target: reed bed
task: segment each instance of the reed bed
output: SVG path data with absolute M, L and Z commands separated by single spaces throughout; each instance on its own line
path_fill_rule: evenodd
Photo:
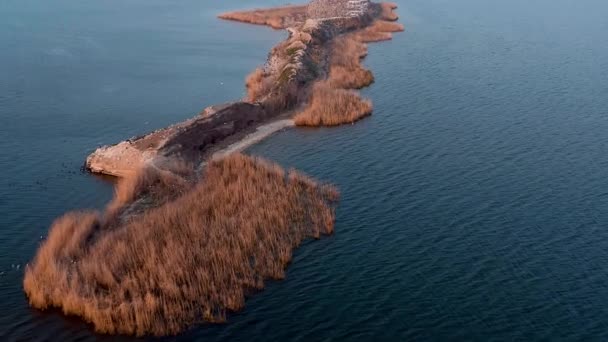
M 371 71 L 363 67 L 361 61 L 367 54 L 367 43 L 388 40 L 392 39 L 392 32 L 404 31 L 403 25 L 392 21 L 399 19 L 393 11 L 397 6 L 393 3 L 381 3 L 381 12 L 380 19 L 375 20 L 369 26 L 357 31 L 338 36 L 334 39 L 330 48 L 329 72 L 326 80 L 318 82 L 313 87 L 307 107 L 293 118 L 297 126 L 331 126 L 352 123 L 371 114 L 373 106 L 370 100 L 361 98 L 359 94 L 351 89 L 360 89 L 370 85 L 374 82 L 374 77 Z
M 375 81 L 373 73 L 362 66 L 361 60 L 367 55 L 367 42 L 386 40 L 392 39 L 391 32 L 403 31 L 403 25 L 383 20 L 377 20 L 364 29 L 336 37 L 332 43 L 329 67 L 329 74 L 327 80 L 319 82 L 313 86 L 308 106 L 293 118 L 297 126 L 333 126 L 355 122 L 371 114 L 373 107 L 370 100 L 361 98 L 360 94 L 350 89 L 358 89 L 368 86 Z
M 374 77 L 371 71 L 361 67 L 351 69 L 341 66 L 330 66 L 330 73 L 329 82 L 332 87 L 340 89 L 360 89 L 368 86 L 374 82 Z
M 364 68 L 361 64 L 361 59 L 367 55 L 367 46 L 363 43 L 356 39 L 351 35 L 345 35 L 336 38 L 331 49 L 332 55 L 330 60 L 329 81 L 330 86 L 335 88 L 350 89 L 359 89 L 368 86 L 374 82 L 374 77 L 372 72 Z
M 352 34 L 355 38 L 357 40 L 364 43 L 384 41 L 393 39 L 391 33 L 404 31 L 403 25 L 398 23 L 384 20 L 376 20 L 369 26 Z
M 371 114 L 373 106 L 370 100 L 361 98 L 357 92 L 350 90 L 335 88 L 330 85 L 328 81 L 321 81 L 313 86 L 310 102 L 307 108 L 297 114 L 294 118 L 295 124 L 299 126 L 333 126 L 355 122 Z
M 337 190 L 331 186 L 322 184 L 294 170 L 287 172 L 277 165 L 258 159 L 236 154 L 221 160 L 210 162 L 204 171 L 203 180 L 193 184 L 187 177 L 154 173 L 158 170 L 149 170 L 122 184 L 110 209 L 104 213 L 89 211 L 68 213 L 54 222 L 48 237 L 40 247 L 32 263 L 27 266 L 24 281 L 24 289 L 32 306 L 41 309 L 56 307 L 68 315 L 76 315 L 93 324 L 96 332 L 112 334 L 151 335 L 171 335 L 203 321 L 220 322 L 225 321 L 227 312 L 244 308 L 246 294 L 263 288 L 265 279 L 282 279 L 285 275 L 284 270 L 292 258 L 292 251 L 305 239 L 332 233 L 334 221 L 333 205 L 338 198 Z M 146 192 L 153 194 L 178 193 L 176 198 L 159 197 L 166 201 L 153 208 L 130 216 L 124 215 L 133 205 L 147 197 Z

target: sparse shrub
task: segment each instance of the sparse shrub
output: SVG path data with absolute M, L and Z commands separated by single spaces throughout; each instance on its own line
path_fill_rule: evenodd
M 305 58 L 302 62 L 304 66 L 303 70 L 307 73 L 308 77 L 308 81 L 312 80 L 318 77 L 320 74 L 319 66 L 311 59 L 309 58 Z
M 260 68 L 256 68 L 252 73 L 247 76 L 246 81 L 246 87 L 248 96 L 248 100 L 252 102 L 258 101 L 262 98 L 270 93 L 274 84 L 273 78 L 265 74 L 264 70 Z
M 123 221 L 103 220 L 100 213 L 90 212 L 69 213 L 55 221 L 46 240 L 39 249 L 32 263 L 26 267 L 24 289 L 32 306 L 42 309 L 58 307 L 67 315 L 76 315 L 93 324 L 95 331 L 112 334 L 159 335 L 176 334 L 191 325 L 204 320 L 214 322 L 225 321 L 227 312 L 242 309 L 247 290 L 264 288 L 264 279 L 281 279 L 285 277 L 284 269 L 291 260 L 293 250 L 306 238 L 318 238 L 333 231 L 334 215 L 332 205 L 338 198 L 337 190 L 293 171 L 287 174 L 281 167 L 265 161 L 240 155 L 232 155 L 223 160 L 213 161 L 206 167 L 203 179 L 189 191 L 175 199 Z M 142 184 L 146 182 L 136 181 L 129 184 Z
M 391 32 L 399 32 L 405 30 L 402 24 L 384 20 L 376 20 L 369 26 L 365 28 L 354 33 L 353 34 L 356 39 L 364 43 L 391 40 L 392 36 Z
M 297 85 L 295 82 L 284 82 L 280 86 L 275 88 L 274 92 L 262 102 L 265 111 L 272 116 L 283 112 L 292 108 L 304 98 L 305 94 Z

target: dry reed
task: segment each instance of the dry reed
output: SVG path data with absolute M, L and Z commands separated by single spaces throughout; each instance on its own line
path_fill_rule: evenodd
M 371 114 L 372 110 L 371 101 L 361 98 L 358 93 L 347 89 L 359 89 L 370 85 L 375 80 L 372 72 L 364 68 L 361 63 L 361 59 L 367 55 L 367 47 L 365 43 L 375 41 L 392 39 L 391 32 L 403 31 L 403 26 L 397 23 L 381 20 L 376 20 L 369 26 L 361 30 L 336 37 L 332 43 L 328 78 L 324 81 L 318 82 L 313 88 L 308 107 L 294 117 L 295 124 L 302 126 L 332 126 L 351 123 Z
M 367 54 L 367 43 L 392 39 L 392 32 L 404 31 L 403 25 L 392 22 L 399 19 L 394 10 L 398 6 L 394 3 L 384 2 L 379 5 L 380 11 L 378 18 L 365 28 L 336 37 L 331 43 L 326 80 L 320 81 L 313 85 L 312 90 L 292 89 L 285 89 L 288 82 L 284 82 L 288 73 L 290 64 L 281 64 L 277 70 L 281 70 L 281 76 L 270 81 L 261 69 L 256 70 L 247 79 L 249 101 L 258 101 L 263 95 L 272 93 L 273 96 L 265 97 L 263 104 L 266 109 L 273 113 L 282 111 L 308 97 L 309 101 L 306 108 L 294 117 L 295 124 L 303 126 L 330 126 L 351 123 L 371 114 L 372 110 L 371 101 L 361 98 L 358 93 L 350 90 L 363 88 L 374 82 L 374 77 L 371 71 L 362 66 L 361 61 Z M 257 23 L 268 24 L 268 18 L 281 18 L 281 25 L 285 26 L 285 18 L 296 16 L 298 11 L 286 7 L 276 9 L 245 12 L 236 12 L 221 16 L 222 18 Z M 297 39 L 284 49 L 291 55 L 296 51 L 304 49 L 305 45 Z M 273 88 L 277 80 L 282 87 Z
M 132 211 L 138 209 L 131 205 L 139 198 L 146 198 L 147 202 L 147 206 L 157 206 L 167 202 L 175 198 L 186 191 L 191 184 L 194 174 L 192 165 L 182 161 L 174 161 L 165 171 L 152 166 L 144 166 L 128 177 L 121 178 L 115 187 L 113 200 L 106 206 L 105 221 L 108 222 L 120 214 L 123 209 L 128 208 Z
M 333 88 L 354 89 L 359 89 L 370 85 L 375 80 L 372 72 L 362 67 L 361 63 L 361 59 L 368 54 L 366 45 L 359 41 L 354 39 L 353 35 L 345 35 L 339 37 L 334 40 L 333 45 L 331 49 L 332 53 L 330 61 L 329 79 L 329 83 Z
M 372 71 L 362 68 L 362 67 L 350 69 L 342 66 L 332 66 L 330 68 L 330 74 L 329 81 L 331 86 L 335 88 L 350 89 L 360 89 L 368 86 L 374 82 L 374 77 Z
M 334 126 L 348 123 L 352 123 L 372 113 L 372 105 L 371 101 L 361 98 L 356 91 L 334 88 L 326 81 L 322 81 L 315 84 L 312 91 L 310 102 L 307 108 L 294 116 L 295 125 L 302 126 Z
M 34 260 L 25 271 L 24 288 L 31 305 L 41 309 L 58 306 L 66 314 L 79 316 L 93 324 L 96 332 L 112 334 L 159 335 L 176 334 L 191 325 L 205 320 L 212 322 L 225 321 L 227 311 L 242 309 L 248 291 L 263 288 L 265 278 L 282 279 L 285 275 L 284 270 L 292 256 L 292 250 L 308 237 L 318 238 L 333 231 L 334 213 L 332 207 L 338 196 L 334 187 L 320 184 L 294 171 L 287 173 L 277 165 L 241 155 L 233 155 L 222 160 L 210 162 L 204 173 L 203 180 L 191 186 L 191 190 L 157 207 L 123 220 L 107 219 L 97 212 L 81 212 L 69 213 L 55 221 L 46 240 L 39 249 Z M 117 203 L 128 203 L 142 195 L 130 195 L 152 188 L 163 193 L 164 187 L 154 185 L 166 175 L 155 176 L 145 175 L 146 180 L 137 179 L 124 183 L 116 198 Z M 112 210 L 124 210 L 119 204 Z
M 352 34 L 356 40 L 366 43 L 384 41 L 392 39 L 392 32 L 400 32 L 404 30 L 404 28 L 402 24 L 384 20 L 376 20 L 369 26 Z

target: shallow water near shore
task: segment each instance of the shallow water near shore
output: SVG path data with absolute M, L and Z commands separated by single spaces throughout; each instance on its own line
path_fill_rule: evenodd
M 608 329 L 608 239 L 608 46 L 601 43 L 608 27 L 605 1 L 552 1 L 491 3 L 481 0 L 397 1 L 406 32 L 395 34 L 392 42 L 372 44 L 365 64 L 374 72 L 377 82 L 363 93 L 374 100 L 374 115 L 354 125 L 328 129 L 294 129 L 279 133 L 248 150 L 338 185 L 342 191 L 335 236 L 303 245 L 297 252 L 284 281 L 272 283 L 248 301 L 245 310 L 230 317 L 230 324 L 198 327 L 171 340 L 380 340 L 413 339 L 524 340 L 557 339 L 606 340 Z M 206 106 L 243 96 L 243 77 L 264 59 L 269 49 L 285 35 L 267 28 L 215 20 L 214 15 L 225 10 L 279 4 L 275 1 L 227 1 L 217 5 L 190 1 L 172 4 L 156 1 L 56 2 L 52 5 L 38 1 L 8 1 L 0 5 L 0 40 L 9 52 L 0 54 L 0 164 L 5 178 L 0 187 L 0 340 L 102 340 L 79 320 L 29 309 L 21 288 L 23 265 L 30 259 L 53 219 L 67 210 L 102 206 L 113 192 L 108 181 L 78 172 L 84 157 L 98 145 L 110 143 L 190 117 Z

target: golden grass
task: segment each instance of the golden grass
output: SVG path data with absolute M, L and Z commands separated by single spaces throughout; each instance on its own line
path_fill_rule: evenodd
M 186 192 L 178 191 L 181 195 L 157 207 L 121 220 L 105 219 L 102 214 L 94 212 L 69 213 L 55 221 L 47 238 L 26 270 L 23 286 L 32 306 L 42 309 L 58 306 L 65 314 L 79 316 L 93 324 L 96 332 L 113 334 L 158 335 L 176 334 L 191 325 L 204 320 L 214 322 L 225 320 L 227 311 L 242 309 L 247 291 L 264 288 L 264 279 L 281 279 L 292 256 L 292 252 L 304 239 L 332 233 L 334 220 L 333 204 L 339 197 L 335 188 L 322 184 L 294 171 L 286 172 L 278 166 L 262 160 L 233 154 L 223 160 L 211 162 L 205 169 L 203 179 Z M 126 203 L 141 197 L 141 191 L 174 192 L 157 183 L 167 175 L 146 175 L 144 180 L 137 179 L 125 182 L 117 193 L 117 202 Z M 184 178 L 177 183 L 186 184 L 188 179 Z
M 362 99 L 357 92 L 333 87 L 326 81 L 322 81 L 315 84 L 312 91 L 310 102 L 307 108 L 294 116 L 294 123 L 299 126 L 334 126 L 348 123 L 352 123 L 372 113 L 372 104 L 370 100 Z
M 362 66 L 361 61 L 367 54 L 367 42 L 390 40 L 392 37 L 390 32 L 403 31 L 403 25 L 383 20 L 376 20 L 369 27 L 335 38 L 331 47 L 331 56 L 329 62 L 329 74 L 327 80 L 314 84 L 308 107 L 293 117 L 297 126 L 332 126 L 351 123 L 371 114 L 372 110 L 371 101 L 360 97 L 358 93 L 347 89 L 359 89 L 370 85 L 374 80 L 373 73 Z
M 362 68 L 363 67 L 350 69 L 343 66 L 332 66 L 330 68 L 330 73 L 329 82 L 332 87 L 346 89 L 360 89 L 368 86 L 374 82 L 374 77 L 372 71 Z
M 375 80 L 372 72 L 364 68 L 361 64 L 361 59 L 367 55 L 367 46 L 363 43 L 354 38 L 351 34 L 341 36 L 335 39 L 331 48 L 332 54 L 330 60 L 329 81 L 329 85 L 334 88 L 351 89 L 359 89 L 370 85 Z
M 299 20 L 304 20 L 308 6 L 283 6 L 269 9 L 259 9 L 248 11 L 229 12 L 220 15 L 219 18 L 229 20 L 233 20 L 253 24 L 266 25 L 276 29 L 282 29 Z
M 168 170 L 163 170 L 150 166 L 142 167 L 129 177 L 121 178 L 115 187 L 113 200 L 107 205 L 105 217 L 106 221 L 114 219 L 120 214 L 123 209 L 128 208 L 137 198 L 146 197 L 148 206 L 156 206 L 168 202 L 184 192 L 188 189 L 194 176 L 193 167 L 188 163 L 180 161 L 175 161 Z

